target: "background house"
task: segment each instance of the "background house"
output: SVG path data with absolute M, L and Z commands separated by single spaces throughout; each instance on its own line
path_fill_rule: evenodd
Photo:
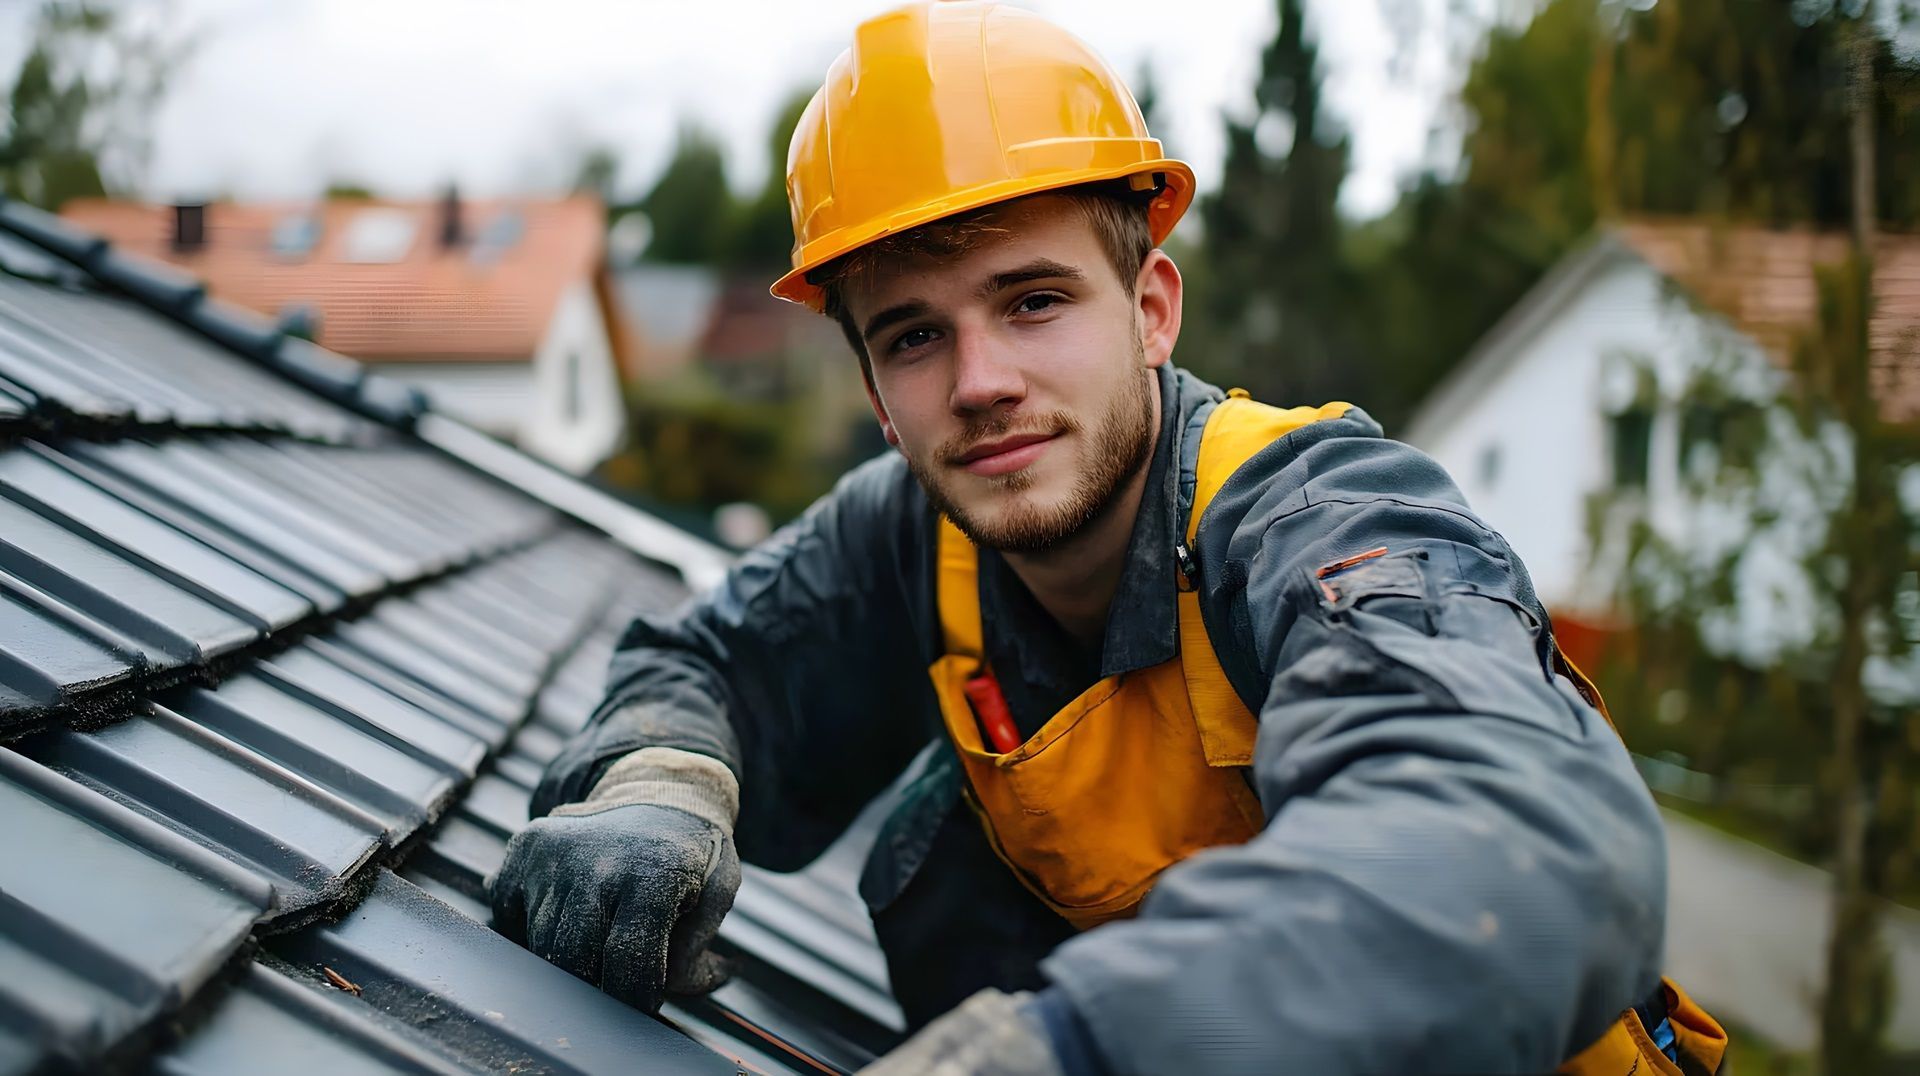
M 1848 243 L 1843 233 L 1714 226 L 1696 222 L 1651 220 L 1610 228 L 1564 259 L 1513 307 L 1420 406 L 1402 436 L 1435 456 L 1456 477 L 1477 513 L 1507 537 L 1529 567 L 1542 598 L 1573 637 L 1608 619 L 1610 581 L 1589 570 L 1594 560 L 1589 498 L 1606 489 L 1639 489 L 1651 522 L 1675 527 L 1684 508 L 1683 459 L 1691 442 L 1714 437 L 1712 418 L 1673 403 L 1703 357 L 1753 378 L 1775 377 L 1817 316 L 1814 266 L 1839 261 Z M 1920 235 L 1882 235 L 1876 262 L 1877 302 L 1871 328 L 1878 396 L 1890 421 L 1920 416 Z
M 126 250 L 167 261 L 204 280 L 214 295 L 309 331 L 326 347 L 379 366 L 383 372 L 421 387 L 438 407 L 577 474 L 590 470 L 620 446 L 626 429 L 618 355 L 630 343 L 604 262 L 603 210 L 596 199 L 465 201 L 451 192 L 437 203 L 350 199 L 281 204 L 156 205 L 100 200 L 70 201 L 62 215 Z

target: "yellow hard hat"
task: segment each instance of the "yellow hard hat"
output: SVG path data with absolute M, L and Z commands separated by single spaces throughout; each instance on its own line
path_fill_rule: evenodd
M 836 59 L 796 126 L 787 161 L 787 188 L 795 238 L 791 270 L 771 287 L 772 295 L 821 309 L 822 290 L 807 280 L 810 271 L 876 239 L 971 209 L 1045 190 L 1108 180 L 1130 180 L 1134 190 L 1151 193 L 1149 224 L 1153 243 L 1163 242 L 1192 200 L 1195 177 L 1186 163 L 1167 158 L 1122 81 L 1089 46 L 1035 14 L 995 3 L 940 0 L 909 5 L 871 19 L 857 29 L 853 45 Z

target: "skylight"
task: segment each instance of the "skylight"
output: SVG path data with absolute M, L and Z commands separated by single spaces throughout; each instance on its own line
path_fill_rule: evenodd
M 360 263 L 391 263 L 401 261 L 412 246 L 417 228 L 415 215 L 405 210 L 390 208 L 370 208 L 358 211 L 348 223 L 344 239 L 342 256 L 344 261 Z

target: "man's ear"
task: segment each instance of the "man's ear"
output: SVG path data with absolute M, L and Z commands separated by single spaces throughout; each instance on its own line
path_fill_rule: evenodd
M 1149 252 L 1135 281 L 1136 314 L 1142 348 L 1148 368 L 1158 368 L 1169 360 L 1178 338 L 1182 320 L 1183 282 L 1177 266 L 1165 252 L 1157 248 Z
M 879 423 L 884 437 L 888 444 L 902 451 L 899 438 L 880 398 L 875 387 L 870 370 L 863 368 L 863 382 L 871 406 Z

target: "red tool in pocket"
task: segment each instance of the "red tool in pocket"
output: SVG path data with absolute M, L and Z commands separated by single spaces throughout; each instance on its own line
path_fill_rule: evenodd
M 982 671 L 965 682 L 964 689 L 989 744 L 996 753 L 1004 754 L 1012 752 L 1020 746 L 1022 739 L 1012 718 L 1002 690 L 990 667 L 983 667 Z

